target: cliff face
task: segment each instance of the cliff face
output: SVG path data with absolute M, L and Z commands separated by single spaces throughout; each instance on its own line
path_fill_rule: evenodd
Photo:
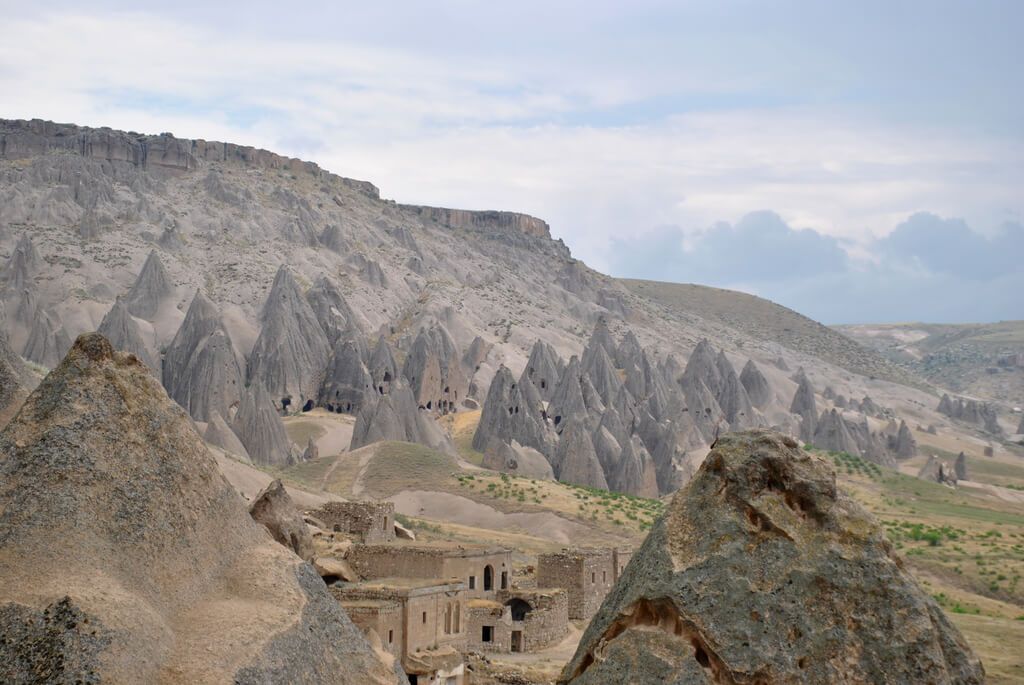
M 379 190 L 371 183 L 338 177 L 323 170 L 317 164 L 276 154 L 262 149 L 222 142 L 176 138 L 173 134 L 148 135 L 103 128 L 93 128 L 34 119 L 30 120 L 0 120 L 0 158 L 23 159 L 53 151 L 73 152 L 88 158 L 127 163 L 150 170 L 186 171 L 197 168 L 199 160 L 208 161 L 231 162 L 267 169 L 279 169 L 321 177 L 328 176 L 341 180 L 375 198 L 379 197 Z

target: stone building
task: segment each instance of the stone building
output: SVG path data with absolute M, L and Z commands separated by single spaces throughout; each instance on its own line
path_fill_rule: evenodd
M 330 531 L 345 533 L 365 544 L 372 544 L 392 542 L 395 538 L 394 524 L 395 520 L 394 503 L 385 501 L 330 501 L 310 513 L 324 523 Z
M 439 547 L 401 544 L 397 545 L 356 545 L 349 552 L 346 559 L 361 577 L 367 579 L 376 579 L 389 577 L 458 579 L 464 583 L 467 597 L 494 599 L 498 591 L 509 589 L 512 570 L 511 550 L 504 548 L 472 547 Z
M 559 552 L 543 554 L 538 557 L 536 584 L 538 588 L 564 588 L 568 597 L 568 617 L 574 620 L 589 620 L 596 612 L 607 594 L 627 564 L 633 552 L 624 550 L 588 548 L 565 548 Z
M 467 602 L 467 646 L 471 651 L 492 652 L 536 652 L 556 644 L 566 637 L 568 622 L 568 594 L 560 588 L 544 589 L 516 589 L 499 591 L 496 600 L 472 599 Z
M 334 583 L 329 589 L 346 610 L 354 623 L 367 634 L 374 631 L 385 649 L 398 658 L 412 685 L 465 685 L 465 671 L 462 654 L 466 650 L 467 634 L 465 587 L 463 583 L 436 579 L 383 578 L 361 583 Z

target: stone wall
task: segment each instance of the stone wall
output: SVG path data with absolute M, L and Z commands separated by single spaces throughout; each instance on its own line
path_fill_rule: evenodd
M 479 652 L 493 652 L 508 653 L 511 648 L 510 643 L 511 639 L 512 623 L 507 606 L 495 601 L 489 600 L 474 599 L 467 602 L 467 650 Z M 485 643 L 483 636 L 484 628 L 489 628 L 490 640 Z
M 403 611 L 401 603 L 395 600 L 351 600 L 341 599 L 340 602 L 355 625 L 367 635 L 371 629 L 380 637 L 383 647 L 399 660 L 403 657 L 402 651 L 404 643 L 404 632 Z
M 349 534 L 365 544 L 374 544 L 394 541 L 394 503 L 379 501 L 359 501 L 343 502 L 331 501 L 311 513 L 327 525 L 329 530 Z M 375 577 L 401 575 L 394 573 L 386 573 Z
M 555 553 L 543 554 L 538 557 L 537 574 L 537 588 L 562 588 L 568 593 L 568 616 L 575 620 L 589 620 L 597 610 L 617 578 L 614 552 L 609 549 L 578 549 L 572 548 Z
M 396 545 L 355 545 L 349 552 L 346 558 L 360 576 L 366 579 L 385 578 L 389 577 L 459 579 L 465 584 L 467 597 L 494 598 L 497 592 L 510 586 L 512 570 L 510 550 L 499 548 L 441 548 L 400 544 Z M 488 586 L 488 573 L 491 581 Z
M 499 593 L 499 599 L 503 604 L 512 623 L 510 630 L 522 630 L 522 652 L 535 652 L 545 649 L 561 642 L 567 636 L 569 619 L 568 610 L 568 593 L 562 589 L 551 588 L 549 589 L 523 590 L 517 589 Z M 531 607 L 521 621 L 515 621 L 511 611 L 511 604 L 515 599 L 524 602 Z

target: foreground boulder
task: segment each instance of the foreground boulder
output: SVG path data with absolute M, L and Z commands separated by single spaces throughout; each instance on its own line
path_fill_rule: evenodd
M 276 542 L 248 516 L 243 501 L 225 480 L 185 412 L 171 401 L 151 373 L 135 357 L 116 352 L 102 335 L 81 335 L 65 359 L 28 398 L 19 414 L 0 434 L 0 682 L 223 683 L 305 682 L 392 683 L 405 679 L 378 658 L 312 568 Z
M 679 492 L 595 615 L 559 682 L 581 685 L 603 683 L 854 683 L 983 683 L 985 671 L 959 632 L 905 570 L 874 518 L 837 489 L 834 471 L 823 460 L 796 448 L 794 440 L 766 431 L 751 431 L 723 436 L 686 489 Z

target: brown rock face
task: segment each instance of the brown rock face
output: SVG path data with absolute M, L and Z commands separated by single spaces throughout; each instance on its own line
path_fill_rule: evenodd
M 301 558 L 307 561 L 311 560 L 314 553 L 313 540 L 300 511 L 288 494 L 280 480 L 276 478 L 262 490 L 249 505 L 249 515 L 257 522 L 266 527 L 276 541 L 292 551 Z
M 795 441 L 773 432 L 755 430 L 721 437 L 690 484 L 679 492 L 597 612 L 559 682 L 579 685 L 603 683 L 918 683 L 983 683 L 985 671 L 965 641 L 935 603 L 904 570 L 875 519 L 837 489 L 834 471 L 825 461 L 798 449 Z
M 362 683 L 404 682 L 391 665 L 382 663 L 310 566 L 271 540 L 247 514 L 243 501 L 225 480 L 185 412 L 172 401 L 146 367 L 133 356 L 119 353 L 99 334 L 85 334 L 26 401 L 16 418 L 0 434 L 0 682 L 221 683 L 307 682 Z

